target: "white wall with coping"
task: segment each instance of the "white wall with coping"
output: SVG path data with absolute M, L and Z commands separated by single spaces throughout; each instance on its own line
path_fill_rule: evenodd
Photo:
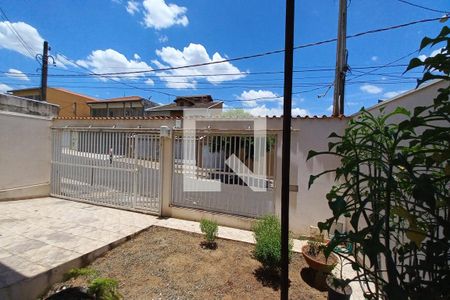
M 45 196 L 49 196 L 50 181 L 51 138 L 50 129 L 52 122 L 51 117 L 46 117 L 30 115 L 5 111 L 0 111 L 0 200 L 20 199 Z
M 383 109 L 383 113 L 389 113 L 393 111 L 398 107 L 402 107 L 405 108 L 412 113 L 414 112 L 414 108 L 420 106 L 429 106 L 433 104 L 433 101 L 438 94 L 438 89 L 449 87 L 449 82 L 445 80 L 437 80 L 422 84 L 416 89 L 410 90 L 388 100 L 378 103 L 378 104 L 366 109 L 374 115 L 378 115 L 382 112 L 379 110 Z M 396 116 L 391 119 L 392 122 L 399 122 L 404 119 L 404 117 Z M 355 117 L 359 115 L 359 112 L 352 115 L 351 117 Z

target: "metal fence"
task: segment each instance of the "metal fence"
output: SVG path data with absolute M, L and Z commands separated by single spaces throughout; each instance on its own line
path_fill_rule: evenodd
M 87 128 L 65 129 L 52 129 L 52 139 L 53 145 L 52 154 L 51 195 L 89 202 L 96 204 L 159 213 L 160 209 L 160 188 L 161 183 L 160 160 L 160 139 L 159 132 L 154 131 L 138 132 L 131 130 L 97 129 Z
M 174 135 L 173 144 L 173 154 L 174 164 L 172 194 L 172 204 L 177 206 L 202 209 L 211 211 L 251 217 L 256 217 L 267 214 L 273 214 L 275 210 L 274 195 L 276 144 L 276 136 L 270 136 L 260 139 L 248 134 L 214 133 L 204 133 L 188 134 L 179 132 Z M 238 158 L 245 166 L 240 165 L 239 170 L 232 170 L 226 163 L 227 159 L 233 155 Z M 213 191 L 204 188 L 213 185 L 219 190 Z M 257 155 L 254 149 L 260 149 L 264 155 Z M 257 157 L 264 157 L 264 162 L 258 161 Z M 262 188 L 266 191 L 254 191 Z

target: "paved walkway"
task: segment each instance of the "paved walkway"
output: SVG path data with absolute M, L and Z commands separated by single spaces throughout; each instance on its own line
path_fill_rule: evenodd
M 200 233 L 199 222 L 188 221 L 170 218 L 166 219 L 160 219 L 154 216 L 71 201 L 54 198 L 40 198 L 26 200 L 6 202 L 0 202 L 0 299 L 32 299 L 43 292 L 42 288 L 48 286 L 57 281 L 61 280 L 63 274 L 71 268 L 86 264 L 128 238 L 151 226 L 158 226 L 192 232 Z M 254 243 L 252 232 L 248 231 L 225 227 L 219 227 L 219 237 L 243 242 Z M 294 251 L 300 252 L 305 241 L 294 240 Z M 351 299 L 359 299 L 358 296 Z
M 56 280 L 71 267 L 77 267 L 86 261 L 107 251 L 111 244 L 123 242 L 125 238 L 153 225 L 157 219 L 153 216 L 53 198 L 40 198 L 27 200 L 4 202 L 0 202 L 0 299 L 23 299 L 42 292 L 39 287 Z M 24 293 L 24 289 L 29 289 L 29 293 Z

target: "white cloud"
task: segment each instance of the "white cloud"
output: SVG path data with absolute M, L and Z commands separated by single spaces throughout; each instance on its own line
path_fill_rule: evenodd
M 135 1 L 128 1 L 127 4 L 126 9 L 129 14 L 133 15 L 137 12 L 139 11 L 139 3 Z
M 382 92 L 383 90 L 383 89 L 377 86 L 369 84 L 365 84 L 361 86 L 360 85 L 360 90 L 366 93 L 373 94 L 378 94 Z
M 378 60 L 378 56 L 372 56 L 371 59 L 373 61 L 377 61 Z
M 152 69 L 147 63 L 140 61 L 132 59 L 128 60 L 123 54 L 111 49 L 105 50 L 96 50 L 91 53 L 85 60 L 78 60 L 77 64 L 90 69 L 94 73 L 107 73 L 118 72 L 141 71 L 150 70 Z M 145 76 L 145 73 L 122 75 L 120 75 L 129 79 L 136 79 L 134 78 Z M 105 78 L 99 77 L 99 79 L 105 81 Z M 117 77 L 111 77 L 117 80 L 120 79 Z
M 154 81 L 151 79 L 149 78 L 145 80 L 145 83 L 148 85 L 152 85 L 150 86 L 154 85 Z
M 401 90 L 399 91 L 395 91 L 387 92 L 382 96 L 385 98 L 392 98 L 397 96 L 407 91 L 405 90 Z
M 328 112 L 332 112 L 333 110 L 333 105 L 330 105 L 327 109 Z
M 11 69 L 13 68 L 9 69 L 7 74 L 6 75 L 11 78 L 20 79 L 18 80 L 28 81 L 30 80 L 27 75 L 22 72 L 22 71 L 15 69 Z
M 423 61 L 427 58 L 429 57 L 433 57 L 437 55 L 438 54 L 443 53 L 441 52 L 445 49 L 444 48 L 440 48 L 438 49 L 437 49 L 431 52 L 432 53 L 428 56 L 424 54 L 418 56 L 418 58 L 422 61 Z
M 23 55 L 34 59 L 36 54 L 42 53 L 43 44 L 44 40 L 36 29 L 27 23 L 21 22 L 12 23 L 8 21 L 3 21 L 5 22 L 0 22 L 0 49 L 2 48 L 14 51 L 19 53 Z M 13 28 L 21 37 L 24 42 L 30 49 L 31 54 L 29 53 L 19 40 L 16 34 L 11 28 Z
M 228 62 L 222 63 L 189 68 L 179 69 L 162 72 L 158 72 L 157 75 L 162 77 L 159 79 L 166 81 L 166 86 L 172 88 L 178 89 L 189 88 L 195 88 L 198 79 L 205 79 L 214 84 L 220 84 L 221 82 L 239 79 L 245 77 L 239 69 Z M 162 62 L 155 60 L 151 61 L 159 68 L 178 67 L 188 65 L 206 63 L 225 60 L 226 59 L 216 52 L 211 58 L 203 45 L 191 43 L 181 51 L 172 47 L 164 47 L 156 52 Z M 207 76 L 210 74 L 229 74 L 231 73 L 237 75 L 223 76 Z M 171 76 L 172 75 L 193 75 L 186 77 L 163 77 L 166 76 Z
M 271 91 L 265 90 L 251 90 L 247 91 L 243 91 L 240 95 L 235 98 L 239 100 L 245 100 L 243 101 L 242 101 L 242 105 L 248 107 L 256 107 L 258 103 L 272 101 L 282 102 L 282 98 L 279 98 L 279 96 Z M 254 99 L 256 100 L 251 100 Z
M 181 7 L 175 4 L 171 3 L 167 4 L 164 0 L 144 0 L 142 4 L 144 8 L 143 12 L 144 14 L 144 18 L 143 22 L 146 27 L 150 28 L 154 28 L 158 30 L 170 27 L 176 25 L 188 26 L 189 21 L 186 15 L 187 9 L 186 7 Z
M 0 84 L 0 93 L 5 93 L 9 90 L 12 90 L 12 87 L 8 86 L 8 85 L 1 83 Z
M 134 59 L 136 60 L 140 60 L 141 58 L 136 52 L 133 56 Z
M 162 35 L 160 36 L 159 36 L 158 40 L 160 43 L 164 43 L 168 42 L 169 39 L 168 38 L 166 35 Z
M 248 109 L 245 109 L 245 111 L 253 115 L 254 116 L 281 116 L 283 113 L 283 109 L 280 107 L 271 108 L 267 108 L 265 104 L 263 104 L 263 105 Z M 297 108 L 293 108 L 292 111 L 292 116 L 304 116 L 309 115 L 309 112 L 305 109 Z

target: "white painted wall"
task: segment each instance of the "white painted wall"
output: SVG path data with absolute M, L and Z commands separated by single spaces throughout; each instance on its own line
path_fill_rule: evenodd
M 449 86 L 448 81 L 442 80 L 437 80 L 427 83 L 423 84 L 416 89 L 408 91 L 390 99 L 382 102 L 372 107 L 367 109 L 370 112 L 375 115 L 379 115 L 381 113 L 380 109 L 384 109 L 383 113 L 389 113 L 393 111 L 398 107 L 402 107 L 408 110 L 413 113 L 415 107 L 422 106 L 429 106 L 433 104 L 433 101 L 438 94 L 438 90 Z M 405 118 L 401 117 L 396 117 L 391 119 L 392 122 L 399 122 Z M 359 115 L 359 113 L 355 113 L 352 117 Z
M 0 200 L 31 197 L 44 196 L 49 194 L 50 172 L 51 146 L 51 137 L 50 128 L 52 123 L 50 118 L 23 114 L 11 112 L 0 111 Z
M 317 179 L 309 190 L 308 185 L 310 175 L 319 173 L 323 171 L 337 167 L 340 161 L 337 157 L 324 155 L 306 161 L 309 150 L 322 151 L 328 150 L 328 137 L 333 131 L 342 135 L 347 123 L 348 119 L 330 118 L 323 118 L 321 119 L 298 119 L 293 121 L 293 129 L 291 145 L 291 185 L 298 185 L 298 192 L 290 192 L 290 228 L 295 234 L 309 235 L 310 231 L 310 226 L 317 226 L 318 222 L 323 221 L 330 217 L 331 213 L 326 196 L 333 186 L 335 177 L 333 173 L 327 174 Z M 277 199 L 276 206 L 280 205 L 282 201 Z M 277 159 L 281 169 L 281 158 Z M 281 178 L 281 174 L 277 178 Z

